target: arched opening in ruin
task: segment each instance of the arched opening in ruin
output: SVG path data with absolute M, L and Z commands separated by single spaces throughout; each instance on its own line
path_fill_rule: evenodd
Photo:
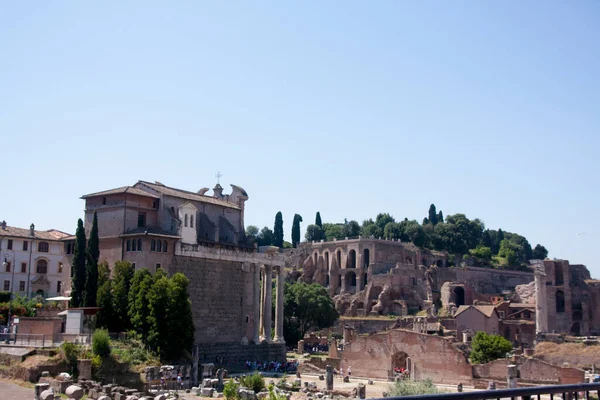
M 575 321 L 582 321 L 582 312 L 580 311 L 574 311 L 572 315 L 572 320 Z
M 330 278 L 328 274 L 325 277 L 325 287 L 329 287 L 330 282 Z
M 458 307 L 462 305 L 465 305 L 465 292 L 463 287 L 457 287 L 455 288 L 454 289 L 455 301 L 455 305 Z
M 356 268 L 356 251 L 354 250 L 350 250 L 348 256 L 347 264 L 347 268 Z
M 369 299 L 378 299 L 378 298 L 381 293 L 383 289 L 381 286 L 375 286 L 371 288 L 369 295 Z
M 565 311 L 565 303 L 564 292 L 560 290 L 557 290 L 555 295 L 556 311 L 558 313 L 564 313 Z
M 412 258 L 410 257 L 406 257 L 405 261 L 407 265 L 408 264 L 412 264 Z
M 570 331 L 571 335 L 576 336 L 580 336 L 581 334 L 580 330 L 580 326 L 579 322 L 574 322 L 572 326 Z
M 443 265 L 443 264 L 442 260 L 438 260 L 437 259 L 436 264 L 438 267 L 442 267 Z
M 341 252 L 339 249 L 336 254 L 337 258 L 337 260 L 338 268 L 342 268 L 341 257 Z
M 346 278 L 348 282 L 349 279 L 349 286 L 355 288 L 357 283 L 357 280 L 356 275 L 354 272 L 350 272 Z
M 410 376 L 411 366 L 410 358 L 406 352 L 399 351 L 393 354 L 391 360 L 391 369 L 393 372 L 393 376 L 398 375 L 402 373 L 408 373 Z
M 316 267 L 317 265 L 318 258 L 318 254 L 316 251 L 314 254 L 314 263 Z
M 340 288 L 342 284 L 342 279 L 341 275 L 338 275 L 338 280 L 337 287 Z
M 558 263 L 555 263 L 555 284 L 556 286 L 560 286 L 564 284 L 564 278 L 563 273 L 562 264 Z
M 324 254 L 326 267 L 327 269 L 328 272 L 330 268 L 329 257 L 329 252 L 325 252 Z
M 370 253 L 369 249 L 364 249 L 363 252 L 363 267 L 367 269 L 370 263 Z
M 364 273 L 363 278 L 363 288 L 366 287 L 368 282 L 367 281 L 367 273 Z

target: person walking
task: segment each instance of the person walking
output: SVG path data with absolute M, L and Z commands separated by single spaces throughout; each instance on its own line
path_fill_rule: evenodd
M 351 374 L 351 366 L 348 366 L 347 373 L 347 374 L 350 378 Z

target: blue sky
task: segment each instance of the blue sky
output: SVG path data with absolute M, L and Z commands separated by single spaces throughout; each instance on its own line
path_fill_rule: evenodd
M 33 221 L 39 229 L 55 228 L 73 232 L 84 205 L 80 195 L 150 179 L 190 190 L 213 186 L 220 169 L 222 184 L 237 183 L 249 192 L 245 223 L 272 227 L 275 213 L 281 209 L 288 239 L 294 212 L 302 215 L 307 226 L 319 210 L 325 223 L 373 217 L 379 212 L 421 220 L 432 202 L 447 215 L 459 212 L 482 219 L 487 227 L 520 233 L 550 250 L 550 256 L 585 264 L 600 279 L 596 247 L 600 234 L 599 188 L 600 102 L 600 3 L 594 1 L 458 2 L 361 1 L 315 2 L 18 2 L 0 1 L 0 142 L 1 154 L 0 217 L 12 225 L 26 227 Z

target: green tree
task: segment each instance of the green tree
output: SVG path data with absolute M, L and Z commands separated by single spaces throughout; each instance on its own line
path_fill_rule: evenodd
M 479 245 L 474 249 L 471 249 L 469 252 L 471 256 L 482 259 L 490 261 L 492 256 L 491 248 Z
M 443 223 L 444 221 L 444 217 L 442 212 L 441 210 L 438 212 L 437 223 Z
M 109 335 L 107 330 L 103 329 L 98 329 L 94 331 L 92 338 L 92 348 L 93 354 L 102 357 L 100 358 L 105 358 L 109 356 L 111 352 L 110 340 Z
M 533 250 L 532 253 L 532 259 L 536 259 L 543 260 L 547 258 L 548 256 L 548 250 L 543 246 L 539 244 L 537 244 Z
M 371 219 L 367 219 L 369 220 L 364 220 L 362 224 L 362 230 L 363 236 L 367 237 L 368 238 L 370 237 L 379 238 L 383 237 L 383 229 L 385 228 L 385 224 L 382 229 Z M 390 222 L 395 222 L 393 221 L 387 221 Z
M 269 246 L 274 245 L 275 240 L 273 231 L 267 227 L 264 227 L 260 232 L 258 236 L 257 241 L 259 246 Z
M 95 307 L 97 304 L 98 278 L 99 243 L 97 212 L 94 212 L 92 228 L 91 227 L 90 236 L 87 242 L 86 260 L 86 264 L 85 268 L 86 272 L 86 276 L 84 296 L 83 305 L 86 307 Z
M 478 331 L 472 341 L 472 351 L 470 357 L 473 364 L 483 364 L 501 358 L 505 358 L 512 350 L 512 345 L 508 340 L 498 335 L 488 335 L 486 332 Z
M 320 213 L 321 212 L 317 211 L 315 219 L 315 225 L 316 225 L 322 228 L 323 226 L 321 218 Z
M 417 221 L 411 221 L 406 225 L 405 232 L 409 238 L 412 243 L 419 247 L 423 247 L 427 240 L 427 237 L 423 228 Z
M 115 263 L 113 283 L 113 313 L 112 320 L 114 324 L 112 328 L 114 332 L 125 332 L 131 328 L 131 322 L 128 315 L 129 295 L 129 291 L 134 273 L 134 269 L 131 263 L 124 261 L 118 261 Z
M 111 323 L 112 319 L 113 311 L 112 282 L 110 278 L 110 269 L 107 262 L 101 262 L 98 267 L 98 282 L 97 305 L 100 309 L 97 314 L 96 319 L 97 326 L 100 328 L 104 328 L 111 329 L 112 327 Z
M 168 313 L 170 300 L 169 299 L 169 280 L 165 273 L 157 272 L 154 283 L 151 288 L 148 294 L 148 303 L 150 312 L 149 317 L 149 332 L 145 342 L 149 347 L 160 355 L 164 354 L 167 348 L 169 348 L 168 342 L 169 340 Z
M 508 239 L 504 239 L 500 244 L 500 249 L 498 253 L 498 256 L 504 259 L 509 267 L 513 267 L 517 266 L 518 262 L 517 252 L 522 250 Z
M 326 289 L 321 285 L 316 283 L 312 284 L 302 283 L 285 284 L 284 297 L 284 306 L 286 311 L 284 314 L 284 336 L 289 344 L 294 344 L 303 337 L 306 332 L 310 329 L 321 329 L 327 327 L 332 326 L 339 316 L 334 304 Z
M 385 227 L 389 222 L 395 222 L 395 219 L 388 213 L 379 213 L 376 218 L 375 223 L 379 229 L 382 234 Z
M 300 242 L 301 238 L 301 232 L 300 223 L 303 221 L 301 216 L 299 214 L 295 214 L 293 220 L 292 230 L 291 234 L 292 242 L 292 247 L 295 249 Z
M 428 213 L 428 220 L 435 226 L 438 222 L 438 215 L 436 210 L 436 206 L 433 204 L 431 204 Z
M 191 354 L 192 347 L 194 343 L 195 329 L 192 315 L 191 302 L 189 298 L 189 281 L 187 277 L 181 273 L 176 273 L 169 279 L 168 294 L 169 300 L 167 324 L 168 332 L 164 354 L 160 355 L 168 360 L 176 360 L 183 355 L 186 351 Z M 178 340 L 171 340 L 176 337 Z
M 74 250 L 72 267 L 73 275 L 72 280 L 71 307 L 79 307 L 83 306 L 86 277 L 86 237 L 83 222 L 80 218 L 77 225 L 75 248 Z
M 135 330 L 144 337 L 148 336 L 149 328 L 149 317 L 150 311 L 148 303 L 148 294 L 154 282 L 154 278 L 147 268 L 135 271 L 128 294 L 128 315 L 132 325 Z
M 343 238 L 347 237 L 351 238 L 355 238 L 359 236 L 361 234 L 361 230 L 360 226 L 357 221 L 353 220 L 352 220 L 348 222 L 345 221 L 345 222 L 342 228 L 342 232 Z
M 284 236 L 283 223 L 282 213 L 279 211 L 276 215 L 275 219 L 273 232 L 274 236 L 274 241 L 273 245 L 282 248 L 283 246 L 283 240 Z
M 344 239 L 345 235 L 345 229 L 344 231 L 345 226 L 343 224 L 335 223 L 324 223 L 323 225 L 324 235 L 324 239 L 330 241 L 334 239 L 340 240 Z
M 259 230 L 257 226 L 253 225 L 250 225 L 246 227 L 245 235 L 246 234 L 247 241 L 253 242 L 257 240 L 259 235 Z
M 315 241 L 319 241 L 323 237 L 324 237 L 323 229 L 315 224 L 312 224 L 307 227 L 306 235 L 305 233 L 305 239 L 310 242 Z

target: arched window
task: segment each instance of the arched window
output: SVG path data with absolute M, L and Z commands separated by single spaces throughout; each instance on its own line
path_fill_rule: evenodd
M 159 240 L 157 242 L 157 248 L 156 250 L 157 252 L 161 252 L 162 250 L 162 242 L 163 241 Z
M 355 250 L 350 250 L 349 254 L 348 255 L 347 268 L 356 268 L 356 254 Z
M 565 311 L 565 303 L 564 292 L 560 290 L 557 290 L 555 295 L 556 301 L 556 312 L 559 313 L 564 313 Z
M 153 238 L 151 241 L 151 249 L 149 250 L 153 251 L 156 251 L 156 242 Z M 159 247 L 160 245 L 160 240 L 159 242 Z M 158 251 L 160 251 L 159 249 Z
M 187 227 L 188 227 L 188 214 L 185 214 L 184 219 L 184 226 Z
M 194 228 L 194 215 L 190 215 L 190 227 L 193 228 Z
M 45 252 L 45 253 L 49 252 L 49 246 L 48 242 L 39 242 L 38 245 L 38 252 Z
M 364 268 L 368 268 L 368 267 L 370 263 L 370 253 L 369 249 L 364 249 L 363 252 L 363 264 Z
M 352 273 L 348 274 L 350 275 L 350 286 L 355 287 L 357 283 L 357 281 L 356 274 L 352 272 Z
M 167 252 L 167 241 L 163 241 L 163 252 Z
M 324 255 L 325 259 L 325 263 L 327 270 L 328 272 L 330 268 L 329 257 L 329 252 L 325 252 Z
M 341 261 L 341 252 L 339 249 L 337 252 L 337 258 L 338 268 L 342 268 Z
M 37 261 L 36 266 L 36 272 L 39 274 L 46 274 L 48 269 L 48 264 L 46 260 L 42 259 L 41 259 Z
M 368 283 L 367 278 L 368 277 L 367 273 L 364 273 L 363 280 L 363 288 L 366 287 L 367 283 Z

